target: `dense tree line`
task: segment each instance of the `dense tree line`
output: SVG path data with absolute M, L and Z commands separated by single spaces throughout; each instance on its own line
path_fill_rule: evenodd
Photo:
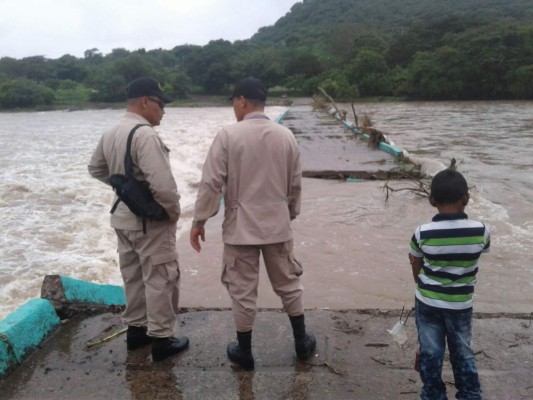
M 432 100 L 501 99 L 533 99 L 533 3 L 519 0 L 378 0 L 306 0 L 297 4 L 273 26 L 260 29 L 250 40 L 232 42 L 216 39 L 204 46 L 181 45 L 169 50 L 158 49 L 130 51 L 118 48 L 105 55 L 95 48 L 86 50 L 82 59 L 66 54 L 58 59 L 35 56 L 18 60 L 6 57 L 0 59 L 0 108 L 8 109 L 92 102 L 123 102 L 126 83 L 139 76 L 153 76 L 161 81 L 166 91 L 176 98 L 184 98 L 192 94 L 226 95 L 234 82 L 244 76 L 254 75 L 264 80 L 273 93 L 311 95 L 320 85 L 336 98 L 353 99 L 360 97 L 385 96 Z

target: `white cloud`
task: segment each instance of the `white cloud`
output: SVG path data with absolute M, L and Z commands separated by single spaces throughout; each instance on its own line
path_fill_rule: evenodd
M 85 50 L 95 48 L 106 54 L 115 48 L 125 48 L 129 50 L 162 48 L 169 49 L 182 44 L 206 45 L 210 40 L 223 39 L 232 41 L 248 39 L 262 27 L 272 25 L 281 17 L 283 17 L 298 0 L 257 0 L 246 2 L 239 0 L 22 0 L 0 0 L 0 57 L 8 57 L 19 58 L 36 55 L 42 55 L 49 58 L 58 58 L 67 53 L 82 58 Z

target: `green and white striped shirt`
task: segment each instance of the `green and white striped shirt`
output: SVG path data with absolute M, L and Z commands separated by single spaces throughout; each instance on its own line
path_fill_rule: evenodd
M 471 308 L 478 269 L 478 261 L 481 253 L 490 252 L 490 236 L 489 229 L 481 222 L 469 220 L 465 213 L 458 213 L 454 214 L 437 214 L 430 223 L 419 226 L 416 230 L 410 242 L 410 254 L 416 257 L 423 257 L 423 266 L 418 277 L 416 296 L 421 302 L 434 307 L 455 310 L 462 310 Z

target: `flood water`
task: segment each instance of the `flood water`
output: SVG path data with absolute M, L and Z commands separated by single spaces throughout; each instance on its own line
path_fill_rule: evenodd
M 86 166 L 100 135 L 120 117 L 122 110 L 0 113 L 0 260 L 0 319 L 30 298 L 39 297 L 42 280 L 46 274 L 58 274 L 101 283 L 122 284 L 117 264 L 115 235 L 109 224 L 109 211 L 113 196 L 111 190 L 88 175 Z M 477 293 L 481 311 L 533 312 L 533 266 L 531 262 L 533 223 L 533 123 L 532 102 L 444 102 L 440 103 L 363 103 L 355 105 L 357 114 L 367 113 L 377 128 L 431 171 L 440 170 L 453 156 L 472 187 L 472 201 L 466 211 L 472 218 L 481 219 L 492 228 L 492 253 L 482 258 Z M 301 217 L 295 221 L 295 245 L 305 269 L 306 306 L 339 308 L 378 307 L 400 307 L 412 298 L 413 286 L 406 257 L 408 241 L 415 227 L 432 216 L 434 211 L 426 201 L 401 191 L 385 205 L 382 183 L 347 183 L 305 179 Z M 192 208 L 204 158 L 212 139 L 220 127 L 234 121 L 233 110 L 229 108 L 169 108 L 158 130 L 171 150 L 171 163 L 182 199 L 183 217 L 179 224 L 179 234 L 188 235 Z M 220 305 L 219 272 L 215 269 L 208 270 L 203 281 L 195 281 L 201 273 L 192 263 L 182 268 L 183 302 L 187 305 Z M 287 109 L 283 107 L 268 107 L 267 113 L 273 120 Z M 262 305 L 270 306 L 274 300 L 267 298 Z M 211 285 L 217 288 L 216 294 L 210 291 Z M 177 248 L 186 254 L 191 250 Z M 351 105 L 342 106 L 351 112 Z

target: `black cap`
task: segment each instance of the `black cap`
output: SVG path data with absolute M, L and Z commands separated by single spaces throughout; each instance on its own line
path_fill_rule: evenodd
M 243 97 L 247 99 L 266 100 L 267 96 L 267 90 L 263 84 L 258 78 L 249 77 L 241 80 L 237 84 L 230 99 L 237 97 Z
M 134 80 L 129 83 L 127 89 L 127 98 L 130 99 L 146 96 L 153 96 L 157 97 L 165 103 L 168 103 L 172 101 L 171 99 L 163 94 L 161 87 L 158 81 L 152 78 L 148 77 L 142 77 Z

